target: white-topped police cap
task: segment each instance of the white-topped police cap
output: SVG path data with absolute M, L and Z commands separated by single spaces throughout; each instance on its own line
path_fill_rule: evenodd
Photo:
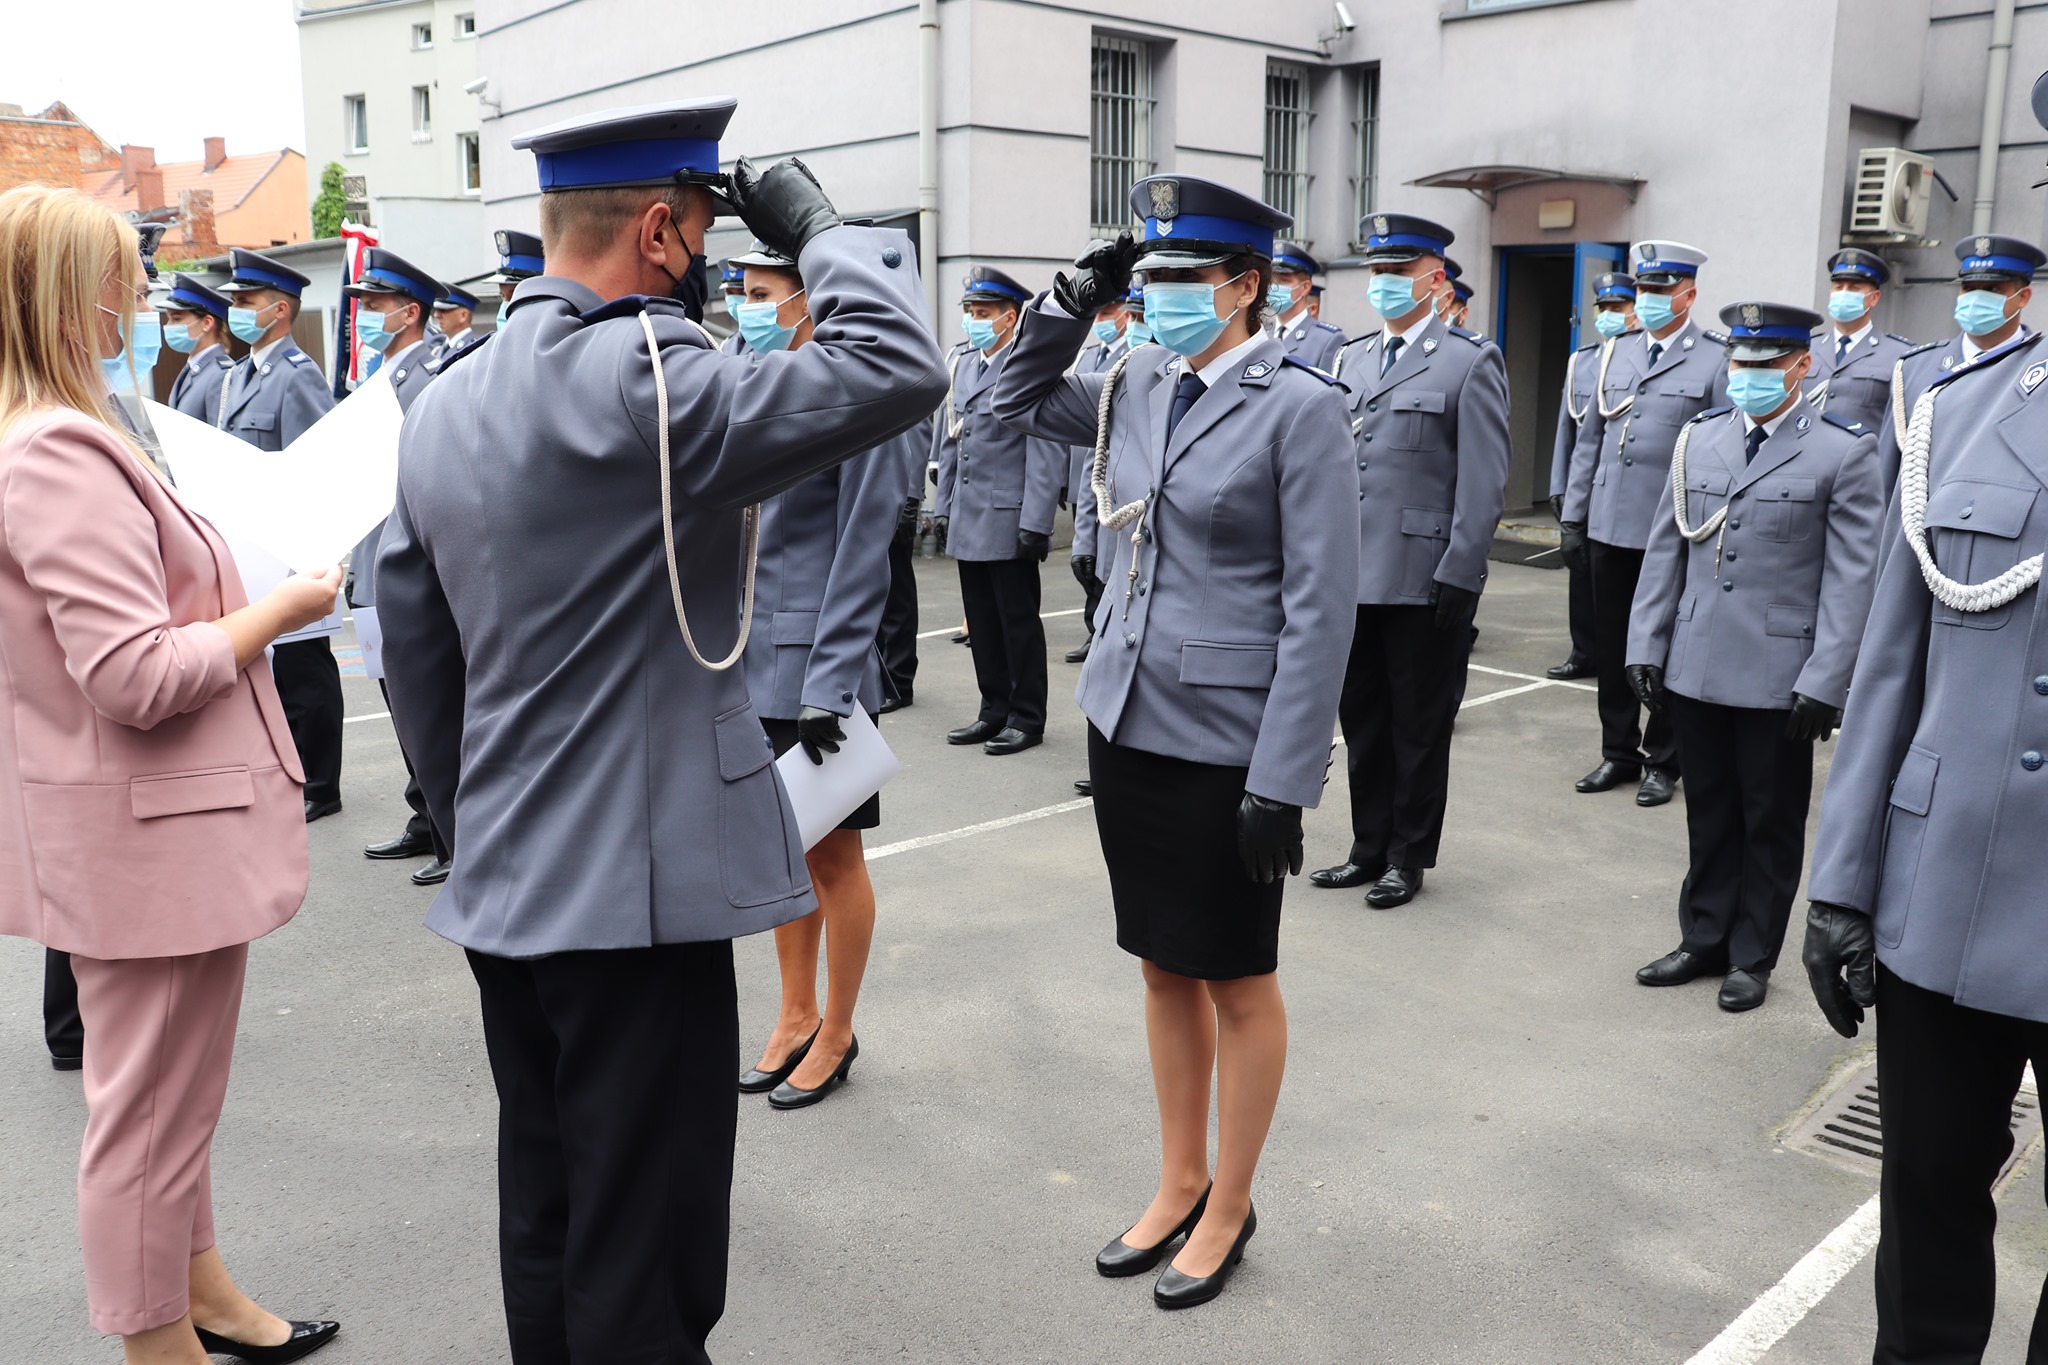
M 1395 213 L 1373 213 L 1360 218 L 1358 233 L 1364 245 L 1363 256 L 1366 261 L 1376 263 L 1402 263 L 1426 256 L 1445 257 L 1448 246 L 1455 240 L 1454 231 L 1440 224 L 1414 215 Z
M 409 297 L 429 308 L 446 290 L 434 278 L 389 250 L 381 247 L 370 247 L 364 252 L 362 276 L 356 281 L 343 286 L 343 294 L 359 298 L 376 295 L 401 295 Z
M 725 264 L 730 268 L 735 268 L 743 285 L 745 267 L 750 266 L 795 270 L 797 263 L 756 239 L 749 251 L 730 258 Z
M 1673 241 L 1645 240 L 1636 243 L 1631 247 L 1629 256 L 1632 272 L 1640 284 L 1676 284 L 1693 278 L 1708 259 L 1706 253 L 1694 247 Z
M 736 109 L 737 99 L 724 97 L 607 110 L 570 119 L 512 139 L 512 147 L 535 153 L 541 191 L 662 185 L 672 183 L 697 184 L 722 194 L 728 182 L 720 169 L 719 142 Z
M 1595 301 L 1633 301 L 1638 297 L 1637 281 L 1633 275 L 1625 272 L 1605 272 L 1595 278 Z
M 500 259 L 500 270 L 485 279 L 485 283 L 513 283 L 546 273 L 541 239 L 532 234 L 516 230 L 497 230 L 494 235 L 494 244 Z
M 1993 234 L 1975 234 L 1966 236 L 1957 242 L 1954 249 L 1958 260 L 1958 280 L 1963 281 L 2029 281 L 2037 270 L 2048 261 L 2048 254 L 2033 244 L 2015 237 Z
M 1798 306 L 1760 301 L 1732 303 L 1720 310 L 1719 317 L 1730 336 L 1727 352 L 1731 359 L 1745 361 L 1764 361 L 1809 348 L 1813 333 L 1827 321 L 1820 313 Z
M 999 269 L 978 265 L 972 269 L 963 281 L 962 303 L 975 302 L 990 302 L 1020 307 L 1031 302 L 1032 294 L 1013 278 Z
M 1834 281 L 1867 283 L 1882 288 L 1889 280 L 1890 268 L 1883 258 L 1872 252 L 1858 248 L 1843 248 L 1828 259 L 1829 278 Z
M 1249 254 L 1273 260 L 1277 234 L 1293 226 L 1293 218 L 1254 197 L 1211 180 L 1190 175 L 1166 174 L 1143 178 L 1133 185 L 1129 198 L 1133 211 L 1143 219 L 1145 250 L 1133 264 L 1133 270 L 1192 269 L 1223 263 L 1234 256 Z
M 274 290 L 298 299 L 311 281 L 309 277 L 258 252 L 240 248 L 230 248 L 231 279 L 219 287 L 219 292 L 229 294 L 259 290 Z

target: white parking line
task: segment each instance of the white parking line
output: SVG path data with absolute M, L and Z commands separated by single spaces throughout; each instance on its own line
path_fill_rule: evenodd
M 1082 614 L 1085 608 L 1072 608 L 1041 613 L 1040 619 L 1046 620 Z M 949 627 L 920 633 L 913 638 L 920 640 L 955 634 L 954 628 Z
M 346 717 L 345 716 L 343 724 L 389 718 L 390 714 L 387 710 L 378 712 Z
M 1586 691 L 1597 691 L 1596 684 L 1542 678 L 1532 675 L 1474 664 L 1468 664 L 1469 671 L 1542 683 L 1552 686 L 1563 687 Z
M 1080 798 L 939 833 L 914 838 L 865 850 L 865 857 L 868 861 L 935 846 L 1090 807 L 1093 800 Z
M 1798 1324 L 1877 1244 L 1880 1229 L 1879 1197 L 1872 1196 L 1790 1269 L 1781 1280 L 1764 1293 L 1725 1330 L 1685 1365 L 1753 1365 Z
M 1460 706 L 1461 710 L 1501 699 L 1564 685 L 1547 679 L 1540 679 L 1521 686 L 1510 688 L 1476 697 L 1467 697 Z

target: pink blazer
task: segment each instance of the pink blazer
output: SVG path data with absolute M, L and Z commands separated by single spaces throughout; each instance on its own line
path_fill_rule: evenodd
M 0 436 L 0 931 L 91 957 L 115 959 L 192 954 L 250 941 L 288 921 L 303 901 L 309 874 L 300 766 L 268 667 L 237 670 L 229 637 L 211 622 L 247 602 L 226 543 L 110 430 L 70 409 L 48 409 L 20 421 Z

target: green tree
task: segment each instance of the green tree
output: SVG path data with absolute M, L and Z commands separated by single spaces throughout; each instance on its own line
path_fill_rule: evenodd
M 319 192 L 311 207 L 312 232 L 315 239 L 333 238 L 339 235 L 346 205 L 343 189 L 343 168 L 340 163 L 329 162 L 321 172 Z

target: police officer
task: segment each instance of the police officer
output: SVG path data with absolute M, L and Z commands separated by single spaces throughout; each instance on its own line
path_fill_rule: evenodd
M 1323 271 L 1319 263 L 1300 242 L 1280 241 L 1274 246 L 1273 281 L 1268 292 L 1267 305 L 1275 320 L 1276 334 L 1286 353 L 1320 369 L 1327 369 L 1347 339 L 1341 329 L 1323 321 L 1310 311 L 1314 277 Z
M 1083 622 L 1090 635 L 1081 645 L 1065 653 L 1065 663 L 1084 663 L 1093 642 L 1094 621 L 1102 590 L 1097 565 L 1106 558 L 1099 543 L 1100 521 L 1086 493 L 1094 454 L 1092 445 L 1073 447 L 1067 475 L 1067 495 L 1073 509 L 1074 530 L 1070 556 L 1071 569 L 1084 594 Z M 1091 340 L 1074 363 L 1075 374 L 1105 373 L 1127 350 L 1126 340 L 1131 322 L 1131 306 L 1128 295 L 1099 310 L 1091 326 Z
M 1631 685 L 1647 707 L 1670 713 L 1686 775 L 1690 864 L 1679 897 L 1680 946 L 1636 973 L 1644 986 L 1672 986 L 1720 973 L 1719 1008 L 1736 1013 L 1762 1005 L 1783 940 L 1802 869 L 1815 742 L 1831 736 L 1847 694 L 1875 579 L 1877 532 L 1884 506 L 1873 435 L 1834 411 L 1820 416 L 1800 388 L 1812 363 L 1811 335 L 1823 318 L 1802 307 L 1749 301 L 1724 307 L 1733 408 L 1709 409 L 1682 428 L 1671 461 L 1672 499 L 1652 527 L 1634 602 L 1626 665 Z
M 1310 315 L 1318 319 L 1322 318 L 1322 300 L 1325 287 L 1321 284 L 1313 284 L 1310 289 L 1309 309 Z
M 235 365 L 224 347 L 229 307 L 227 298 L 189 275 L 173 274 L 170 292 L 158 301 L 157 310 L 163 321 L 164 344 L 188 358 L 173 383 L 168 405 L 181 413 L 212 425 L 217 423 L 222 399 Z
M 494 245 L 500 260 L 499 270 L 482 282 L 496 285 L 501 301 L 495 325 L 502 325 L 517 286 L 526 279 L 545 274 L 544 245 L 539 237 L 519 230 L 499 230 L 494 233 Z
M 478 301 L 474 295 L 458 287 L 443 285 L 444 294 L 433 303 L 430 336 L 431 348 L 427 363 L 436 367 L 451 352 L 459 349 L 473 339 L 472 321 Z
M 1669 504 L 1668 472 L 1672 448 L 1685 422 L 1726 399 L 1725 337 L 1694 326 L 1689 313 L 1697 297 L 1696 275 L 1707 256 L 1696 248 L 1669 241 L 1641 241 L 1630 250 L 1637 287 L 1636 314 L 1644 329 L 1604 353 L 1598 397 L 1575 449 L 1561 523 L 1562 547 L 1569 561 L 1582 558 L 1590 569 L 1594 598 L 1595 654 L 1603 761 L 1574 785 L 1580 793 L 1604 792 L 1640 778 L 1637 805 L 1658 806 L 1671 800 L 1679 774 L 1679 757 L 1668 717 L 1654 712 L 1642 726 L 1640 704 L 1624 673 L 1630 613 L 1648 535 L 1662 507 Z
M 1587 429 L 1586 420 L 1598 398 L 1601 367 L 1610 359 L 1616 338 L 1635 330 L 1635 277 L 1622 271 L 1597 275 L 1594 284 L 1595 310 L 1591 321 L 1598 338 L 1579 348 L 1569 358 L 1551 469 L 1550 511 L 1562 522 L 1564 502 L 1574 450 Z M 1565 663 L 1547 668 L 1546 675 L 1553 680 L 1570 681 L 1593 675 L 1595 655 L 1591 577 L 1582 553 L 1565 558 L 1568 580 L 1568 616 L 1571 650 Z
M 384 247 L 367 248 L 360 280 L 344 287 L 344 293 L 359 300 L 354 333 L 360 344 L 380 354 L 401 410 L 408 412 L 435 374 L 434 344 L 425 331 L 429 312 L 445 288 L 427 274 Z M 434 885 L 446 880 L 450 866 L 450 849 L 433 825 L 411 761 L 401 744 L 401 756 L 409 773 L 404 796 L 412 814 L 401 835 L 364 847 L 364 857 L 375 860 L 399 860 L 431 855 L 432 861 L 410 875 L 414 885 Z M 351 552 L 344 592 L 361 628 L 366 618 L 377 621 L 373 569 L 382 529 L 380 523 Z M 373 674 L 390 704 L 385 672 L 381 663 Z
M 289 336 L 309 277 L 257 252 L 236 248 L 230 250 L 232 277 L 220 290 L 231 297 L 228 328 L 251 349 L 234 367 L 216 424 L 263 451 L 281 451 L 333 407 L 335 399 L 318 365 Z M 271 650 L 271 665 L 281 701 L 305 772 L 305 813 L 310 822 L 341 810 L 343 695 L 329 637 L 341 627 L 338 614 L 299 634 L 281 638 Z
M 438 826 L 464 854 L 430 911 L 427 925 L 467 949 L 501 1104 L 500 1220 L 504 1295 L 514 1365 L 568 1360 L 700 1362 L 724 1301 L 739 1039 L 731 941 L 815 910 L 796 827 L 738 663 L 748 630 L 738 611 L 757 522 L 746 509 L 923 421 L 945 392 L 911 256 L 888 233 L 845 225 L 800 162 L 720 174 L 718 141 L 736 105 L 730 98 L 595 113 L 515 138 L 536 155 L 550 274 L 521 283 L 500 333 L 452 359 L 412 410 L 401 441 L 397 506 L 385 529 L 376 572 L 394 718 Z M 710 284 L 700 260 L 717 193 L 730 194 L 755 236 L 801 266 L 814 337 L 787 356 L 722 356 L 692 318 Z
M 1382 910 L 1409 903 L 1421 888 L 1425 870 L 1436 865 L 1447 796 L 1450 739 L 1493 534 L 1503 508 L 1510 453 L 1505 362 L 1493 343 L 1438 318 L 1431 303 L 1440 291 L 1451 229 L 1411 214 L 1372 214 L 1360 222 L 1370 299 L 1385 327 L 1345 345 L 1334 369 L 1346 386 L 1355 448 L 1361 550 L 1355 624 L 1339 710 L 1346 745 L 1353 840 L 1345 861 L 1312 874 L 1315 885 L 1337 889 L 1371 883 L 1366 904 Z
M 989 755 L 1013 754 L 1041 744 L 1046 720 L 1047 682 L 1045 633 L 1041 616 L 1040 566 L 1048 556 L 1061 485 L 1067 477 L 1068 451 L 1013 429 L 996 419 L 989 402 L 1029 292 L 1004 272 L 982 265 L 966 276 L 962 298 L 967 346 L 951 356 L 952 387 L 935 432 L 934 456 L 939 470 L 933 520 L 958 566 L 967 628 L 981 700 L 977 720 L 947 733 L 950 745 L 980 744 Z
M 1846 247 L 1828 260 L 1831 286 L 1826 309 L 1833 322 L 1827 335 L 1815 343 L 1807 396 L 1819 411 L 1830 413 L 1875 436 L 1888 414 L 1890 379 L 1897 362 L 1914 348 L 1910 340 L 1876 330 L 1873 317 L 1889 277 L 1889 265 L 1873 252 Z

